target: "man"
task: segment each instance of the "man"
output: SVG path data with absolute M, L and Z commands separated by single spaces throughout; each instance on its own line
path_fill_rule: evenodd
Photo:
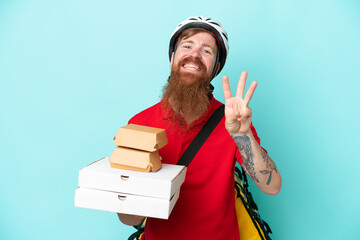
M 254 128 L 251 123 L 252 117 L 252 112 L 248 105 L 258 83 L 253 82 L 243 98 L 247 72 L 242 72 L 237 89 L 236 96 L 232 96 L 227 75 L 223 77 L 223 89 L 225 100 L 225 116 L 216 127 L 188 167 L 185 181 L 180 189 L 180 196 L 168 220 L 148 218 L 142 239 L 150 240 L 175 239 L 200 239 L 239 240 L 239 235 L 234 204 L 234 169 L 235 161 L 239 162 L 244 169 L 262 191 L 269 194 L 277 194 L 281 186 L 281 177 L 274 163 L 264 150 L 259 145 L 260 141 Z M 220 23 L 209 18 L 199 17 L 191 17 L 178 25 L 171 38 L 169 51 L 171 74 L 165 87 L 162 101 L 134 116 L 128 123 L 137 124 L 166 129 L 169 142 L 165 147 L 159 150 L 163 163 L 176 164 L 183 153 L 211 115 L 221 104 L 213 98 L 211 81 L 223 68 L 228 50 L 228 42 L 227 35 Z M 121 221 L 129 225 L 135 225 L 140 223 L 144 217 L 118 214 Z

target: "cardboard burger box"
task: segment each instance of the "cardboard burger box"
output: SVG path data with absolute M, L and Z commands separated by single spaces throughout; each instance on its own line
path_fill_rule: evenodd
M 110 163 L 111 167 L 116 168 L 147 172 L 157 172 L 161 167 L 161 159 L 158 150 L 167 144 L 168 140 L 164 129 L 156 128 L 133 124 L 129 124 L 120 128 L 114 138 L 114 144 L 118 146 L 114 150 L 110 158 Z
M 168 218 L 180 194 L 180 187 L 185 179 L 186 167 L 177 165 L 163 164 L 161 169 L 156 172 L 142 172 L 113 168 L 110 165 L 109 158 L 104 158 L 87 166 L 79 171 L 79 187 L 75 192 L 75 206 L 78 207 L 94 209 L 115 212 L 166 219 Z
M 165 130 L 163 129 L 144 126 L 140 125 L 132 124 L 127 125 L 120 128 L 115 136 L 113 141 L 115 145 L 130 148 L 137 149 L 150 152 L 153 152 L 160 149 L 168 143 L 168 139 L 167 139 Z
M 149 172 L 151 171 L 154 172 L 158 171 L 162 166 L 161 159 L 158 151 L 150 152 L 121 147 L 116 147 L 113 152 L 109 159 L 112 168 L 117 168 L 136 171 Z

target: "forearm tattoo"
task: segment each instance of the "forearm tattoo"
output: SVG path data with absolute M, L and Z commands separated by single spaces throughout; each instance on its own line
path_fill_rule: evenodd
M 275 164 L 270 158 L 266 152 L 262 149 L 261 150 L 261 154 L 263 159 L 266 164 L 266 169 L 264 170 L 258 171 L 262 174 L 265 175 L 269 175 L 268 179 L 266 183 L 268 185 L 270 184 L 272 176 L 272 172 L 275 171 L 277 173 L 278 171 Z
M 242 136 L 237 136 L 233 137 L 234 140 L 240 151 L 243 161 L 243 163 L 249 174 L 249 175 L 253 180 L 254 181 L 259 183 L 260 181 L 257 179 L 255 170 L 254 165 L 254 158 L 252 149 L 251 145 L 251 141 L 249 137 L 246 135 Z
M 237 136 L 233 137 L 234 140 L 240 151 L 243 161 L 244 166 L 247 170 L 249 175 L 254 181 L 259 183 L 260 182 L 256 176 L 256 172 L 254 166 L 254 155 L 252 149 L 251 142 L 250 138 L 246 135 L 242 136 Z M 268 155 L 262 148 L 261 150 L 261 154 L 262 158 L 266 165 L 266 169 L 258 171 L 262 174 L 265 175 L 269 175 L 266 184 L 270 185 L 272 178 L 272 173 L 274 170 L 277 174 L 278 171 L 275 164 Z

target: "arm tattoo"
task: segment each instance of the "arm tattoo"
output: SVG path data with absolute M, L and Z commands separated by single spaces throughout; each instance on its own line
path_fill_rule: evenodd
M 276 174 L 278 171 L 275 164 L 270 158 L 267 154 L 262 148 L 261 150 L 261 154 L 264 161 L 266 164 L 266 168 L 268 169 L 262 170 L 259 172 L 264 175 L 268 175 L 269 173 L 269 177 L 266 183 L 268 185 L 270 184 L 272 175 L 272 173 L 275 169 Z
M 243 163 L 245 167 L 248 171 L 249 175 L 253 180 L 254 181 L 259 183 L 260 181 L 257 179 L 254 167 L 253 154 L 250 138 L 246 135 L 242 136 L 237 136 L 233 137 L 234 140 L 237 146 L 240 151 L 243 161 Z

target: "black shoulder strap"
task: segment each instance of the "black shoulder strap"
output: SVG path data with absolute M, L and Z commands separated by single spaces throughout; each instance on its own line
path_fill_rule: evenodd
M 211 133 L 215 128 L 218 124 L 224 115 L 224 105 L 222 104 L 211 116 L 199 132 L 186 150 L 178 161 L 176 165 L 181 165 L 188 166 L 199 150 Z

